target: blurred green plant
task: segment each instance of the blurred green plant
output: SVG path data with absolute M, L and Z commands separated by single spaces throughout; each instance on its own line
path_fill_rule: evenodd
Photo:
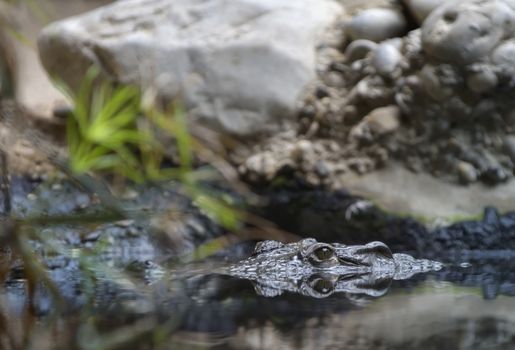
M 95 80 L 98 75 L 98 70 L 92 67 L 87 73 L 77 94 L 75 94 L 63 84 L 59 84 L 62 90 L 74 103 L 74 109 L 71 116 L 67 121 L 67 140 L 70 168 L 73 173 L 80 174 L 92 171 L 107 171 L 116 172 L 136 181 L 143 181 L 144 175 L 139 170 L 137 156 L 130 146 L 136 147 L 151 142 L 149 135 L 138 131 L 136 125 L 140 110 L 140 99 L 139 92 L 135 87 L 127 86 L 115 88 L 106 82 L 100 83 L 100 87 L 93 89 Z
M 137 183 L 176 181 L 186 194 L 207 214 L 222 226 L 232 231 L 239 227 L 243 219 L 242 213 L 234 208 L 228 197 L 213 193 L 202 187 L 200 180 L 207 179 L 204 167 L 194 167 L 196 153 L 206 153 L 207 148 L 197 139 L 193 137 L 188 125 L 185 111 L 179 103 L 173 103 L 169 108 L 162 110 L 157 109 L 152 101 L 143 104 L 142 94 L 136 87 L 128 85 L 116 86 L 99 78 L 99 70 L 94 65 L 87 72 L 76 94 L 62 82 L 55 83 L 74 104 L 73 111 L 67 121 L 68 164 L 72 173 L 78 176 L 88 173 L 99 173 L 116 175 Z M 225 163 L 215 156 L 210 156 L 219 163 Z M 209 172 L 210 175 L 220 175 L 215 172 Z M 164 165 L 171 161 L 172 165 Z

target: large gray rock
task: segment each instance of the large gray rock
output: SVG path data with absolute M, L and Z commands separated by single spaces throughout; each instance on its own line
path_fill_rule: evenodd
M 513 36 L 515 29 L 515 13 L 512 0 L 494 0 L 490 1 L 478 0 L 455 0 L 445 4 L 434 10 L 424 22 L 422 28 L 422 44 L 424 49 L 429 55 L 446 62 L 457 64 L 469 64 L 477 61 L 487 56 L 503 39 Z
M 144 89 L 155 88 L 161 100 L 169 101 L 180 96 L 193 115 L 226 132 L 241 135 L 254 134 L 267 128 L 273 128 L 286 118 L 292 116 L 305 87 L 315 78 L 316 48 L 323 34 L 343 13 L 343 7 L 332 0 L 134 0 L 123 0 L 77 17 L 55 23 L 44 29 L 38 41 L 41 60 L 50 74 L 57 76 L 76 89 L 89 66 L 96 64 L 101 66 L 104 76 L 121 83 L 135 83 Z

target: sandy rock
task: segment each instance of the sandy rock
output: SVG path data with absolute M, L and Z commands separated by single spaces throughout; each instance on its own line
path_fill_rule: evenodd
M 395 104 L 390 106 L 382 107 L 375 109 L 366 116 L 365 119 L 369 126 L 371 131 L 376 135 L 383 135 L 397 130 L 400 125 L 400 112 L 399 108 Z
M 375 42 L 379 42 L 389 38 L 400 36 L 406 31 L 407 25 L 406 20 L 402 14 L 397 10 L 385 8 L 372 8 L 361 12 L 352 18 L 348 24 L 347 22 L 346 30 L 349 36 L 354 40 L 361 39 L 367 39 Z
M 419 24 L 422 24 L 423 22 L 434 9 L 446 2 L 446 0 L 403 0 L 403 2 L 407 8 L 408 8 Z
M 372 57 L 371 63 L 378 73 L 382 75 L 389 75 L 395 70 L 402 60 L 402 56 L 398 49 L 396 49 L 392 44 L 386 43 L 381 43 L 375 51 Z
M 372 111 L 357 125 L 351 130 L 350 134 L 351 138 L 366 140 L 370 141 L 376 138 L 393 132 L 400 127 L 400 117 L 401 113 L 399 108 L 395 105 L 377 108 Z
M 341 180 L 344 186 L 350 193 L 368 198 L 380 206 L 392 212 L 423 216 L 427 219 L 449 218 L 451 219 L 457 216 L 472 216 L 480 214 L 486 206 L 493 205 L 503 212 L 513 210 L 515 202 L 513 196 L 515 189 L 515 179 L 494 187 L 476 182 L 465 187 L 450 183 L 434 177 L 426 173 L 414 173 L 399 164 L 392 163 L 380 170 L 361 176 L 350 172 L 343 175 Z
M 431 13 L 422 26 L 422 44 L 426 53 L 433 57 L 446 62 L 458 64 L 469 64 L 477 61 L 488 55 L 500 43 L 502 39 L 513 34 L 515 26 L 515 11 L 502 0 L 485 1 L 481 0 L 475 0 L 463 1 L 455 0 L 439 7 Z
M 308 140 L 299 140 L 295 145 L 290 154 L 293 161 L 298 162 L 299 162 L 305 159 L 312 157 L 314 153 L 313 144 Z
M 478 175 L 476 170 L 472 164 L 463 161 L 459 161 L 461 162 L 458 162 L 457 167 L 458 173 L 461 181 L 466 184 L 471 183 L 477 181 Z
M 180 96 L 193 116 L 227 133 L 249 135 L 268 129 L 276 130 L 283 120 L 293 116 L 298 101 L 304 89 L 315 77 L 315 49 L 322 35 L 343 13 L 342 6 L 331 0 L 236 0 L 232 1 L 178 0 L 124 0 L 77 17 L 54 23 L 43 30 L 38 43 L 42 62 L 47 70 L 75 88 L 79 85 L 85 71 L 94 63 L 100 65 L 106 78 L 119 82 L 136 84 L 145 89 L 154 87 L 160 100 L 169 101 Z

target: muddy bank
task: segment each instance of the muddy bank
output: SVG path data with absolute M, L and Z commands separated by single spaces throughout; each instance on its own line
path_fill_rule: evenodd
M 264 211 L 264 215 L 285 229 L 307 237 L 315 236 L 324 241 L 343 242 L 349 244 L 361 244 L 374 240 L 386 242 L 393 250 L 411 252 L 420 257 L 436 257 L 443 256 L 450 258 L 481 252 L 499 252 L 500 256 L 509 251 L 515 249 L 515 212 L 500 214 L 495 208 L 487 207 L 481 219 L 464 221 L 431 229 L 426 225 L 410 217 L 395 216 L 387 213 L 365 200 L 355 198 L 344 190 L 329 192 L 322 188 L 311 188 L 304 185 L 299 185 L 288 188 L 278 188 L 266 193 L 270 201 Z

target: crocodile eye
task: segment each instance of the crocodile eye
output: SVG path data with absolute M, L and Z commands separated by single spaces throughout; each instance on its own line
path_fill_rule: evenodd
M 313 254 L 319 261 L 323 261 L 330 260 L 334 255 L 334 251 L 328 247 L 320 247 L 313 252 Z

